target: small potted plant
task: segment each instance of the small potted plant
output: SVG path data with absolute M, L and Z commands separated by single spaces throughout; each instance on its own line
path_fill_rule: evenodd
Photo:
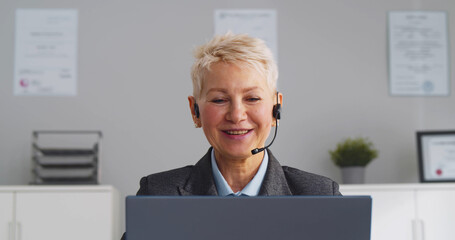
M 373 145 L 368 139 L 364 138 L 347 138 L 347 139 L 337 144 L 337 146 L 335 150 L 329 152 L 334 163 L 342 169 L 342 175 L 343 183 L 347 184 L 360 183 L 364 183 L 364 178 L 365 166 L 378 156 L 378 152 Z

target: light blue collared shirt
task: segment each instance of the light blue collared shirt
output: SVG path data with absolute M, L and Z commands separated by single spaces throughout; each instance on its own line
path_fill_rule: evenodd
M 241 191 L 234 193 L 233 191 L 221 173 L 218 167 L 216 162 L 214 153 L 214 149 L 212 149 L 211 154 L 211 158 L 212 170 L 216 187 L 218 192 L 218 196 L 226 196 L 230 195 L 239 196 L 243 195 L 244 196 L 257 196 L 261 187 L 267 169 L 268 163 L 268 155 L 267 151 L 264 151 L 264 157 L 260 166 L 256 174 L 253 178 Z

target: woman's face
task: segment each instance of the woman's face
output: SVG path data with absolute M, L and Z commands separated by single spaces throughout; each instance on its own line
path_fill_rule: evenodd
M 271 127 L 275 123 L 272 114 L 275 93 L 267 86 L 265 77 L 254 69 L 227 63 L 216 63 L 211 66 L 211 71 L 206 74 L 203 87 L 200 98 L 197 102 L 200 110 L 200 124 L 209 142 L 214 148 L 216 152 L 222 156 L 232 159 L 244 159 L 250 157 L 252 149 L 263 147 L 266 140 L 269 134 Z

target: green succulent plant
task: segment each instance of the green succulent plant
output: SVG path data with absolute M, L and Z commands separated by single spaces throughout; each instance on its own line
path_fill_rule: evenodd
M 373 145 L 368 139 L 364 138 L 356 138 L 352 139 L 347 137 L 347 139 L 337 144 L 336 150 L 329 151 L 332 160 L 338 167 L 359 166 L 365 166 L 378 156 L 378 152 Z

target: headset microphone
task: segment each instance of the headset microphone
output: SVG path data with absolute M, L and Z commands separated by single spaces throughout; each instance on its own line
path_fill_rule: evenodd
M 278 91 L 277 93 L 277 103 L 273 108 L 273 115 L 275 118 L 276 123 L 275 128 L 274 136 L 270 144 L 264 147 L 260 148 L 256 148 L 250 151 L 254 155 L 263 151 L 271 146 L 276 138 L 278 125 L 278 121 L 281 117 L 281 104 L 279 104 L 278 99 Z

